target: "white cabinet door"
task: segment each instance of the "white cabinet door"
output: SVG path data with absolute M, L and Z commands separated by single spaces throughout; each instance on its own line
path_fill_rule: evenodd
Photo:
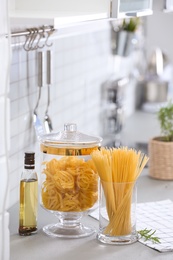
M 110 6 L 111 0 L 28 0 L 30 1 L 24 0 L 10 0 L 10 15 L 13 20 L 17 19 L 17 24 L 20 18 L 22 24 L 27 23 L 33 24 L 38 23 L 49 24 L 54 26 L 58 24 L 58 26 L 67 26 L 70 24 L 86 21 L 110 18 Z
M 107 12 L 108 10 L 109 0 L 28 0 L 30 1 L 22 0 L 15 0 L 15 8 L 18 10 L 28 10 L 42 12 L 42 11 L 60 13 L 58 14 L 63 13 L 64 15 L 69 14 L 67 15 L 80 14 L 92 13 Z
M 152 0 L 112 0 L 112 18 L 123 18 L 137 16 L 142 16 L 152 14 Z

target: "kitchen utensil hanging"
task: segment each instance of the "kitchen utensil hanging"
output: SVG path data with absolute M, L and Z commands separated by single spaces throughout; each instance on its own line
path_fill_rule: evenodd
M 149 60 L 148 66 L 148 70 L 149 74 L 153 76 L 155 75 L 159 77 L 162 76 L 166 65 L 168 63 L 168 59 L 165 53 L 163 53 L 163 51 L 158 47 L 154 49 Z
M 52 45 L 52 43 L 48 43 L 50 37 L 54 31 L 55 30 L 51 27 L 46 29 L 46 27 L 42 26 L 44 27 L 38 28 L 33 28 L 27 29 L 26 39 L 24 43 L 23 47 L 25 51 L 30 51 L 44 48 L 45 47 L 51 47 Z M 44 41 L 42 45 L 41 42 L 43 41 Z
M 167 64 L 168 64 L 168 60 L 167 56 L 163 53 L 161 49 L 157 47 L 152 53 L 152 54 L 149 60 L 147 73 L 146 74 L 145 79 L 143 83 L 143 98 L 145 103 L 154 103 L 154 104 L 167 102 L 168 96 L 168 91 L 169 83 L 168 81 L 164 79 L 164 70 Z
M 52 126 L 52 122 L 49 115 L 48 116 L 48 111 L 50 103 L 50 94 L 51 78 L 51 57 L 52 59 L 51 55 L 51 51 L 49 50 L 47 50 L 47 105 L 44 118 L 44 125 L 46 133 L 48 133 L 52 132 L 53 128 Z
M 38 85 L 39 89 L 37 102 L 33 112 L 33 122 L 36 133 L 38 139 L 40 139 L 40 138 L 44 133 L 43 126 L 38 115 L 38 109 L 41 96 L 41 94 L 43 83 L 43 54 L 42 52 L 38 52 Z

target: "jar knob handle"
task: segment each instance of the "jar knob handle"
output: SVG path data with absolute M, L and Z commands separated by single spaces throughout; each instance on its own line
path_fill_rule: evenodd
M 69 132 L 73 132 L 77 131 L 77 125 L 74 123 L 67 123 L 65 124 L 64 125 L 64 131 L 68 132 L 67 131 Z

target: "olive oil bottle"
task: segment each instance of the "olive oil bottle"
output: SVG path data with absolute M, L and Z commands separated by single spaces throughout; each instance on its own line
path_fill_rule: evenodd
M 33 152 L 27 152 L 25 153 L 24 162 L 24 168 L 23 172 L 21 176 L 20 185 L 20 197 L 19 228 L 19 234 L 22 236 L 26 236 L 31 235 L 37 232 L 37 219 L 38 197 L 38 181 L 37 174 L 35 171 L 35 153 Z

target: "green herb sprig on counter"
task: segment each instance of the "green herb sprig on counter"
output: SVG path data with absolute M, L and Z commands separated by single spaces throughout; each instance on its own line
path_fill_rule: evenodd
M 161 243 L 160 240 L 161 239 L 155 236 L 154 235 L 156 231 L 157 230 L 152 231 L 152 229 L 148 229 L 146 228 L 143 230 L 138 231 L 138 234 L 142 237 L 140 238 L 144 238 L 146 242 L 147 241 L 149 240 L 152 241 L 154 243 Z

